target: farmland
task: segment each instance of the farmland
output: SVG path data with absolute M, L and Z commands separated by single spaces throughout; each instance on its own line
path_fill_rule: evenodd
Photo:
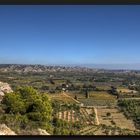
M 128 120 L 117 108 L 111 108 L 99 107 L 98 109 L 97 107 L 98 113 L 99 122 L 102 124 L 108 125 L 109 127 L 109 125 L 114 126 L 114 125 L 121 128 L 122 129 L 126 129 L 135 130 L 135 128 L 134 124 L 132 120 Z M 108 111 L 111 115 L 109 116 L 107 116 Z
M 90 125 L 94 124 L 92 125 L 96 124 L 96 120 L 95 115 L 94 108 L 89 108 L 91 109 L 87 108 L 80 108 L 80 111 L 79 112 L 75 110 L 66 110 L 61 112 L 61 111 L 57 113 L 57 117 L 60 119 L 63 119 L 69 122 L 73 122 L 80 121 L 81 123 L 85 123 L 87 125 L 91 124 Z
M 7 83 L 11 88 L 14 92 L 19 86 L 30 86 L 34 88 L 41 95 L 46 94 L 51 102 L 52 110 L 52 116 L 51 125 L 48 130 L 50 134 L 55 135 L 140 135 L 139 110 L 140 106 L 139 102 L 140 98 L 140 88 L 139 81 L 140 83 L 140 78 L 139 74 L 127 73 L 108 72 L 104 73 L 104 72 L 80 71 L 78 68 L 78 71 L 59 71 L 55 72 L 51 71 L 43 72 L 28 72 L 24 73 L 12 72 L 0 72 L 0 78 L 1 82 Z M 13 125 L 8 125 L 18 133 L 19 130 Z M 33 123 L 32 121 L 29 126 L 32 127 Z M 1 107 L 1 118 L 3 111 Z M 3 96 L 0 96 L 2 101 Z M 5 123 L 10 121 L 6 120 Z

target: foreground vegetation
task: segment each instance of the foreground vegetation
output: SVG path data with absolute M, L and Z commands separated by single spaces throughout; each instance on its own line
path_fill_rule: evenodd
M 49 130 L 51 130 L 51 125 L 52 109 L 51 104 L 47 95 L 48 94 L 40 94 L 35 90 L 31 87 L 19 87 L 15 92 L 6 94 L 3 98 L 2 102 L 1 103 L 1 108 L 4 112 L 5 113 L 1 115 L 1 119 L 0 121 L 6 123 L 6 125 L 7 125 L 12 128 L 16 131 L 18 130 L 19 131 L 23 129 L 27 130 L 25 129 L 37 128 L 37 127 Z
M 118 103 L 121 109 L 124 113 L 127 118 L 129 119 L 133 119 L 135 123 L 135 125 L 139 130 L 140 128 L 140 100 L 134 100 L 128 99 L 130 100 L 123 99 L 125 100 L 120 100 L 119 103 Z

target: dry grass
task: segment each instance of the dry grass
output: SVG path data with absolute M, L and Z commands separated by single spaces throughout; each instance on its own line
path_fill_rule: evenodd
M 96 86 L 98 89 L 103 90 L 109 90 L 111 85 L 110 86 L 104 85 L 100 85 Z
M 74 122 L 78 119 L 77 118 L 75 119 L 74 115 L 75 111 L 73 109 L 72 112 L 72 122 Z
M 68 119 L 67 118 L 67 111 L 62 112 L 64 113 L 64 120 Z
M 97 109 L 98 113 L 98 116 L 100 124 L 110 125 L 113 126 L 112 122 L 110 121 L 113 120 L 113 121 L 117 127 L 119 127 L 123 129 L 124 128 L 132 130 L 135 130 L 134 122 L 132 120 L 128 120 L 123 114 L 122 112 L 119 112 L 119 110 L 115 108 L 111 109 L 105 108 L 101 108 L 101 107 Z M 106 116 L 107 112 L 110 112 L 111 114 L 111 116 L 109 117 Z
M 95 110 L 91 109 L 85 109 L 86 111 L 89 115 L 95 112 L 92 112 Z
M 108 99 L 111 100 L 115 100 L 116 98 L 112 95 L 106 92 L 100 92 L 94 91 L 89 93 L 90 97 L 94 97 L 92 98 L 99 100 L 103 99 L 108 100 Z
M 106 135 L 102 129 L 103 128 L 99 128 L 99 130 L 98 128 L 94 134 L 95 135 Z
M 131 92 L 135 93 L 137 91 L 133 90 L 132 90 L 125 88 L 119 87 L 121 88 L 117 88 L 117 91 L 123 93 L 131 93 Z
M 59 118 L 62 118 L 62 112 L 59 112 L 58 115 Z
M 49 94 L 49 98 L 50 96 L 51 100 L 55 100 L 65 103 L 72 103 L 70 104 L 76 103 L 73 99 L 66 96 L 62 93 L 56 93 L 54 94 Z
M 66 121 L 70 122 L 71 120 L 71 113 L 72 112 L 68 111 L 68 120 Z
M 75 96 L 75 95 L 79 98 L 85 98 L 85 94 L 81 93 L 77 93 L 67 92 L 69 93 L 65 93 L 68 95 L 69 95 L 69 96 L 74 98 Z

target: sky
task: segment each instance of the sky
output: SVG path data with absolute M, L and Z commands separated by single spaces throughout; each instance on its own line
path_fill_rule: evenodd
M 111 64 L 115 65 L 120 64 L 140 64 L 140 5 L 0 5 L 0 64 L 59 64 Z

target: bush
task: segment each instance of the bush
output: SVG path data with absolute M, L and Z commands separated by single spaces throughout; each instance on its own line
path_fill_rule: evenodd
M 62 128 L 56 128 L 58 127 L 54 128 L 53 135 L 69 135 L 70 134 L 68 129 Z
M 106 114 L 107 117 L 110 117 L 111 115 L 110 111 L 109 113 L 108 111 Z
M 18 124 L 20 122 L 21 129 L 22 127 L 26 127 L 24 125 L 29 121 L 38 122 L 39 127 L 44 126 L 42 127 L 47 126 L 48 128 L 47 124 L 50 124 L 52 113 L 52 109 L 50 101 L 47 95 L 45 94 L 39 94 L 36 90 L 31 87 L 18 87 L 14 93 L 9 93 L 4 96 L 2 102 L 2 107 L 6 114 L 9 115 L 10 118 L 5 117 L 5 120 L 12 118 L 10 117 L 15 117 L 14 122 L 15 120 Z
M 23 100 L 21 99 L 20 95 L 19 95 L 15 93 L 9 93 L 5 95 L 2 101 L 2 107 L 5 112 L 5 113 L 9 113 L 18 114 L 16 113 L 24 114 L 26 111 L 25 104 Z
M 54 128 L 53 135 L 61 135 L 61 132 L 60 128 Z
M 1 118 L 1 123 L 5 123 L 8 127 L 12 128 L 16 133 L 21 129 L 27 129 L 25 128 L 29 125 L 29 121 L 26 115 L 22 115 L 18 114 L 14 115 L 16 114 L 4 114 Z

